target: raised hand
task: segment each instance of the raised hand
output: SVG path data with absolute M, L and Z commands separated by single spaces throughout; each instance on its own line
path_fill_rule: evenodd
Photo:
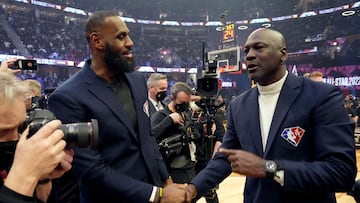
M 228 156 L 228 161 L 231 163 L 232 171 L 243 175 L 255 177 L 264 177 L 266 176 L 265 169 L 265 160 L 258 156 L 252 153 L 242 150 L 219 148 L 219 152 Z

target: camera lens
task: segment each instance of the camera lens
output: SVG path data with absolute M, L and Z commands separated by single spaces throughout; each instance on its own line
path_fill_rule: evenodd
M 216 78 L 210 78 L 212 77 L 206 78 L 206 77 L 204 78 L 199 78 L 198 81 L 198 86 L 197 90 L 200 95 L 205 96 L 213 96 L 217 94 L 218 92 L 218 79 Z
M 64 133 L 64 139 L 69 147 L 77 147 L 84 148 L 88 147 L 92 149 L 97 149 L 98 139 L 98 125 L 97 120 L 93 119 L 92 120 L 91 122 L 77 123 L 65 124 L 61 125 L 61 129 Z
M 98 124 L 97 120 L 93 119 L 92 118 L 91 122 L 85 122 L 66 124 L 62 124 L 60 128 L 64 134 L 64 139 L 67 143 L 67 147 L 77 147 L 84 148 L 97 149 L 98 143 Z M 26 127 L 29 122 L 29 131 L 28 138 L 35 134 L 41 127 L 50 121 L 55 119 L 54 114 L 48 110 L 44 109 L 36 109 L 30 112 L 28 121 L 24 124 Z

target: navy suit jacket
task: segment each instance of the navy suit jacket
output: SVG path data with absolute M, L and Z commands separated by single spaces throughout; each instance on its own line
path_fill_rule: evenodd
M 148 112 L 147 90 L 144 77 L 139 72 L 127 73 L 126 75 L 132 94 L 136 113 L 138 128 L 135 130 L 126 112 L 111 88 L 107 85 L 106 81 L 97 76 L 90 67 L 91 60 L 88 60 L 85 66 L 75 75 L 69 79 L 54 92 L 49 99 L 49 109 L 64 123 L 82 122 L 97 118 L 99 126 L 99 145 L 98 150 L 92 150 L 85 148 L 75 148 L 75 153 L 72 171 L 78 178 L 81 192 L 81 202 L 148 202 L 152 191 L 153 185 L 162 186 L 162 183 L 168 178 L 168 173 L 158 149 L 155 139 L 151 134 L 150 123 Z
M 356 165 L 354 135 L 354 124 L 349 118 L 343 105 L 343 95 L 337 87 L 288 74 L 279 96 L 269 133 L 265 151 L 263 151 L 259 119 L 258 90 L 256 86 L 236 98 L 231 102 L 228 113 L 227 130 L 223 140 L 222 148 L 241 149 L 253 153 L 267 160 L 279 160 L 284 168 L 284 187 L 272 179 L 247 177 L 244 193 L 244 203 L 251 203 L 329 203 L 336 202 L 334 192 L 351 190 L 357 170 Z M 218 153 L 205 169 L 191 182 L 197 186 L 200 195 L 201 194 L 221 181 L 231 173 L 231 167 L 225 156 Z M 296 130 L 304 129 L 304 134 L 299 134 L 293 139 L 285 139 L 289 129 Z

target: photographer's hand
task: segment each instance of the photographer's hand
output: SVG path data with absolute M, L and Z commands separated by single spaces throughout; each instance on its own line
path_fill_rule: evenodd
M 53 179 L 55 179 L 61 177 L 65 172 L 70 170 L 72 166 L 71 164 L 73 160 L 74 152 L 72 149 L 64 149 L 65 155 L 63 159 L 55 169 L 50 173 L 48 178 Z
M 17 59 L 15 58 L 11 58 L 13 59 L 9 59 L 5 61 L 2 61 L 0 67 L 0 72 L 6 72 L 13 73 L 13 74 L 17 73 L 21 71 L 20 69 L 14 70 L 8 67 L 11 67 Z
M 53 120 L 42 127 L 35 135 L 28 139 L 26 137 L 28 133 L 28 128 L 19 139 L 16 149 L 13 163 L 6 180 L 5 179 L 4 185 L 13 190 L 23 195 L 32 196 L 38 181 L 50 177 L 49 175 L 64 158 L 65 154 L 64 150 L 66 143 L 62 138 L 64 135 L 62 131 L 58 129 L 62 123 L 58 120 Z
M 184 125 L 184 121 L 182 117 L 179 113 L 175 112 L 173 113 L 172 113 L 169 115 L 171 118 L 174 124 L 178 124 L 182 126 Z

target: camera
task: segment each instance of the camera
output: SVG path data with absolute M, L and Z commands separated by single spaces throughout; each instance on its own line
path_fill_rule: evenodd
M 188 147 L 188 144 L 192 141 L 196 141 L 199 136 L 194 129 L 194 125 L 192 121 L 188 119 L 188 124 L 185 125 L 180 127 L 181 129 L 181 133 L 168 137 L 160 141 L 159 144 L 160 151 L 165 157 L 169 157 L 174 154 L 180 153 L 181 151 L 184 147 Z
M 74 147 L 97 149 L 98 143 L 98 125 L 97 120 L 93 119 L 92 118 L 91 122 L 85 122 L 66 124 L 62 124 L 60 128 L 63 131 L 64 135 L 63 139 L 66 141 L 67 147 L 71 148 Z M 55 118 L 54 114 L 48 110 L 44 109 L 35 109 L 29 113 L 29 118 L 25 122 L 29 127 L 29 131 L 28 138 L 34 135 L 41 127 Z
M 14 69 L 29 70 L 33 71 L 37 71 L 38 69 L 37 61 L 36 60 L 28 59 L 17 59 L 14 63 L 14 65 L 10 68 Z
M 159 143 L 160 151 L 168 157 L 175 153 L 180 152 L 181 150 L 186 144 L 187 143 L 183 142 L 185 139 L 184 135 L 180 134 L 178 134 L 164 139 Z
M 206 64 L 203 76 L 197 80 L 197 89 L 196 87 L 197 92 L 200 96 L 209 97 L 215 96 L 218 94 L 219 88 L 219 81 L 217 77 L 217 60 L 209 60 Z
M 56 88 L 49 88 L 51 89 L 46 89 L 44 90 L 44 94 L 41 96 L 35 96 L 31 98 L 31 110 L 38 109 L 48 109 L 48 99 L 51 94 L 55 89 Z

